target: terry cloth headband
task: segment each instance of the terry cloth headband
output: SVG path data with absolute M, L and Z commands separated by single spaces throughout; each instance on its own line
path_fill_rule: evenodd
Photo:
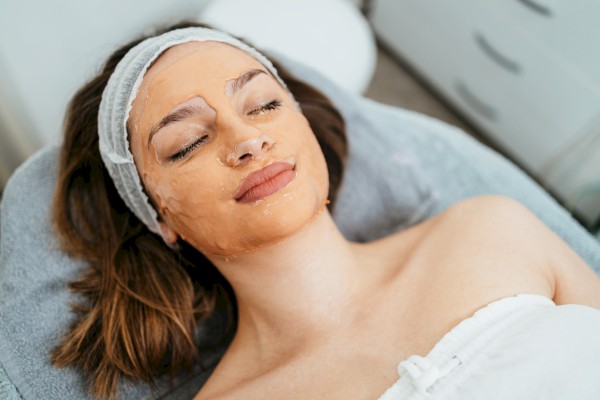
M 156 210 L 152 207 L 144 190 L 130 150 L 126 125 L 132 105 L 147 69 L 164 51 L 173 46 L 194 41 L 213 41 L 229 44 L 249 54 L 266 67 L 270 72 L 287 91 L 287 87 L 270 61 L 255 49 L 223 32 L 208 28 L 192 27 L 170 31 L 161 35 L 144 40 L 129 51 L 118 64 L 111 76 L 103 92 L 98 117 L 99 147 L 102 159 L 119 194 L 129 209 L 153 232 L 162 236 Z

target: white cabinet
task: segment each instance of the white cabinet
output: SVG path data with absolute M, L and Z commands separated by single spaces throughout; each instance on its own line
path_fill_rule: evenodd
M 464 0 L 458 1 L 436 0 L 374 0 L 371 21 L 380 40 L 410 65 L 487 136 L 559 197 L 582 221 L 591 226 L 600 219 L 600 22 L 600 0 Z

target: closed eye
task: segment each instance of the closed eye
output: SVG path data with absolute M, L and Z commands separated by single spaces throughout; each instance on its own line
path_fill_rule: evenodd
M 280 107 L 282 103 L 278 100 L 274 100 L 248 112 L 247 115 L 249 116 L 253 116 L 265 114 L 266 112 L 274 110 Z
M 177 161 L 183 158 L 191 152 L 195 150 L 202 145 L 207 141 L 208 141 L 209 137 L 208 135 L 205 135 L 193 142 L 189 145 L 185 147 L 181 150 L 169 157 L 169 160 L 172 162 Z

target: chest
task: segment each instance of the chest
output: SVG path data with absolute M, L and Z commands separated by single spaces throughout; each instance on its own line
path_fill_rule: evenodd
M 495 265 L 477 262 L 478 257 L 460 256 L 469 262 L 453 263 L 451 257 L 447 255 L 433 260 L 427 257 L 406 258 L 407 262 L 400 274 L 390 276 L 377 292 L 372 293 L 371 307 L 364 317 L 354 321 L 351 328 L 337 334 L 330 340 L 311 349 L 305 349 L 296 356 L 276 368 L 230 386 L 232 395 L 222 398 L 300 399 L 376 399 L 399 379 L 397 368 L 399 363 L 412 355 L 426 356 L 429 352 L 450 330 L 479 309 L 495 300 L 521 293 L 538 294 L 552 298 L 543 277 L 517 260 L 507 264 L 504 260 Z M 448 262 L 436 262 L 444 259 Z
M 326 345 L 306 351 L 292 360 L 268 372 L 236 385 L 231 394 L 221 398 L 302 399 L 353 399 L 358 400 L 377 399 L 399 379 L 398 364 L 412 355 L 426 356 L 443 336 L 462 320 L 468 317 L 477 309 L 490 302 L 486 299 L 470 305 L 471 310 L 465 313 L 465 302 L 460 301 L 455 304 L 454 311 L 424 312 L 432 306 L 424 304 L 416 311 L 406 303 L 399 304 L 395 307 L 384 307 L 363 321 L 357 321 L 356 329 L 340 336 Z M 436 302 L 429 300 L 430 305 Z

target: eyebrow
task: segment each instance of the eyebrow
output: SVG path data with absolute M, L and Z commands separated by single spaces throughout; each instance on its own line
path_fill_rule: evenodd
M 250 81 L 257 76 L 261 74 L 266 74 L 265 70 L 259 69 L 252 69 L 247 71 L 242 74 L 237 78 L 233 80 L 233 83 L 231 88 L 232 90 L 230 96 L 238 92 L 245 85 Z
M 171 124 L 188 118 L 201 112 L 201 108 L 196 105 L 187 105 L 170 112 L 151 128 L 148 138 L 147 147 L 149 148 L 153 137 L 161 129 Z M 243 73 L 232 81 L 231 91 L 230 96 L 238 92 L 245 85 L 255 77 L 261 74 L 267 74 L 263 69 L 252 69 Z
M 152 139 L 157 132 L 163 128 L 171 124 L 188 118 L 194 115 L 201 113 L 201 108 L 196 105 L 186 105 L 175 110 L 171 112 L 164 117 L 156 124 L 151 128 L 149 135 L 147 145 L 149 149 Z

